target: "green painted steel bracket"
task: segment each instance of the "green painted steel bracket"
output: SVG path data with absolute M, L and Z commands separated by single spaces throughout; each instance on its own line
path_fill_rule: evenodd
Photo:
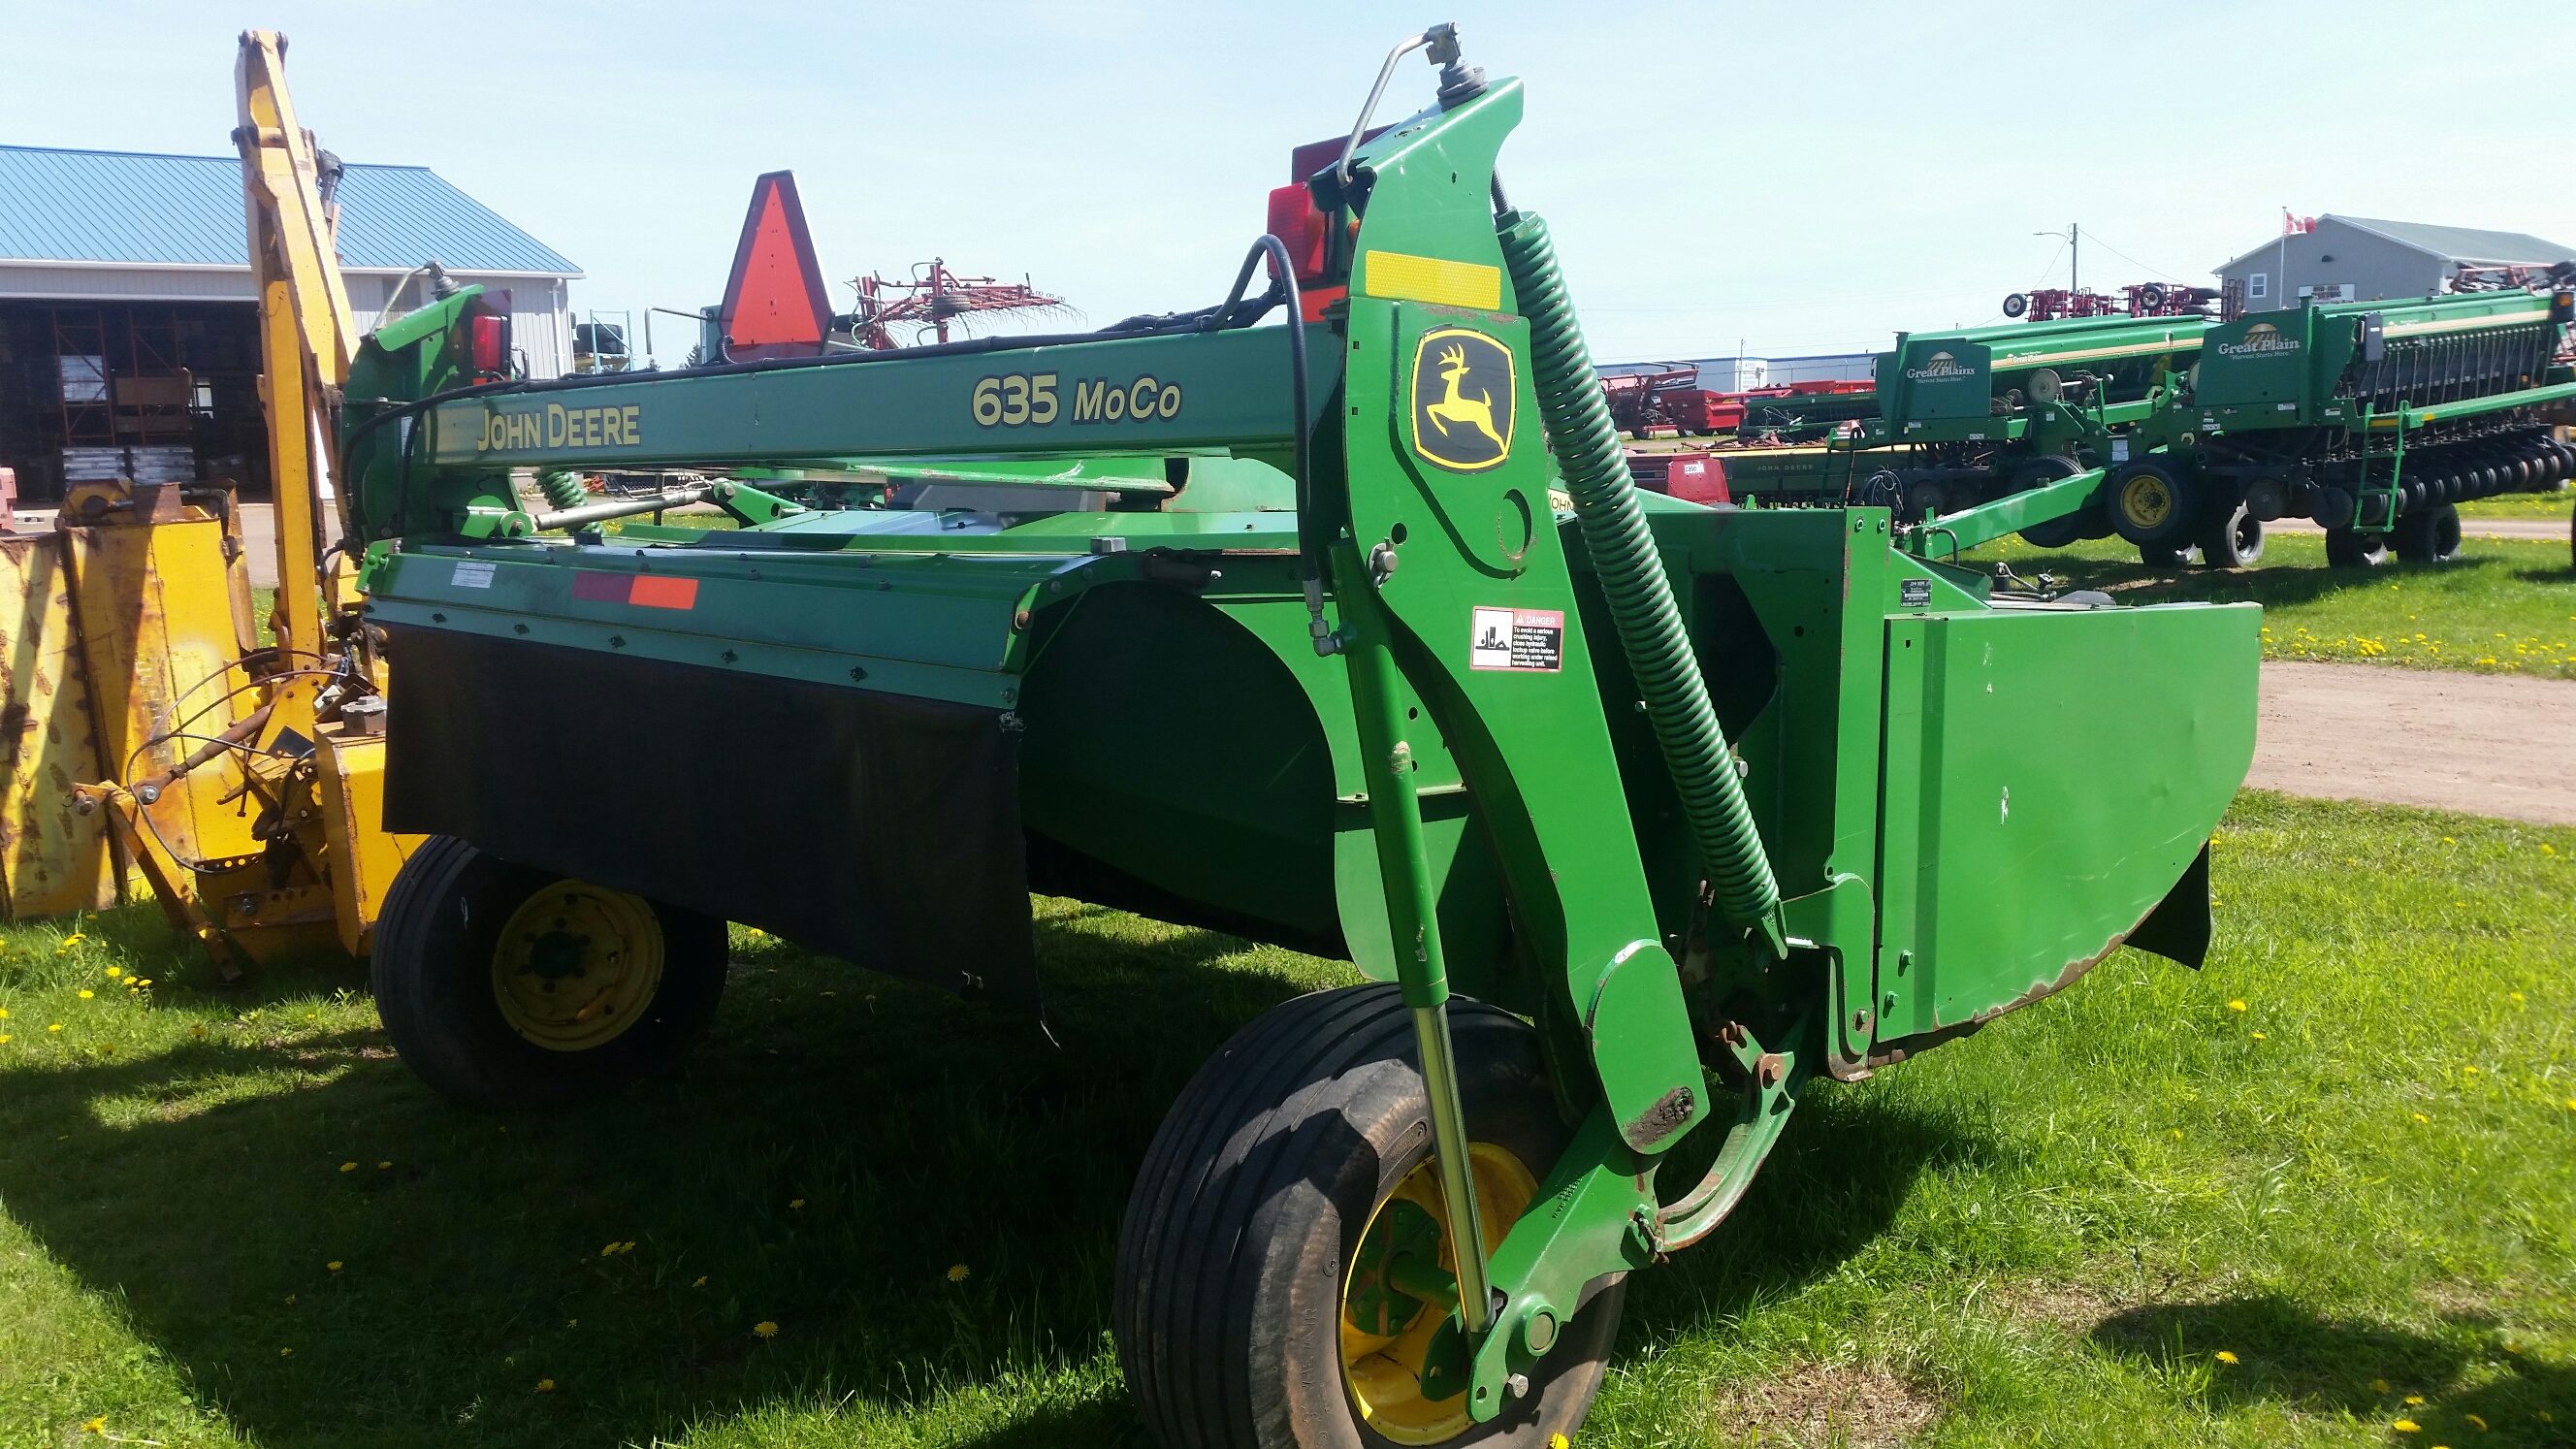
M 1597 1106 L 1579 1127 L 1571 1145 L 1539 1187 L 1533 1201 L 1491 1257 L 1491 1280 L 1506 1301 L 1491 1333 L 1473 1347 L 1472 1369 L 1459 1373 L 1467 1345 L 1455 1338 L 1426 1355 L 1425 1394 L 1435 1397 L 1434 1353 L 1448 1371 L 1438 1376 L 1469 1392 L 1468 1412 L 1479 1421 L 1491 1420 L 1511 1402 L 1510 1380 L 1528 1373 L 1553 1346 L 1580 1305 L 1584 1288 L 1600 1276 L 1651 1266 L 1656 1256 L 1653 1237 L 1656 1203 L 1652 1163 L 1628 1151 L 1607 1108 Z
M 1865 1079 L 1878 1013 L 1875 998 L 1874 940 L 1877 917 L 1870 883 L 1856 874 L 1839 873 L 1825 890 L 1784 902 L 1792 951 L 1819 951 L 1827 962 L 1826 998 L 1831 1014 L 1825 1033 L 1825 1068 L 1839 1080 Z
M 1899 545 L 1919 557 L 1930 557 L 1941 543 L 1947 543 L 1950 556 L 2074 512 L 2088 504 L 2105 477 L 2105 470 L 2097 468 L 2077 473 L 2051 484 L 1942 517 L 1934 522 L 1906 527 Z

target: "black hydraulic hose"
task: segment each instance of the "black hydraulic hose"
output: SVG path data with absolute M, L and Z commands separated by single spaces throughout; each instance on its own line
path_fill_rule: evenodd
M 1522 313 L 1529 321 L 1538 400 L 1564 483 L 1575 504 L 1580 530 L 1720 909 L 1737 926 L 1762 931 L 1776 950 L 1784 946 L 1778 921 L 1779 889 L 1636 492 L 1545 225 L 1537 216 L 1513 211 L 1497 217 L 1498 235 Z
M 1294 416 L 1292 478 L 1297 520 L 1301 583 L 1306 588 L 1318 644 L 1330 636 L 1320 628 L 1323 551 L 1313 521 L 1310 457 L 1310 408 L 1308 358 L 1301 294 L 1285 243 L 1275 235 L 1263 234 L 1249 249 L 1226 301 L 1211 313 L 1202 330 L 1216 330 L 1235 314 L 1256 262 L 1267 255 L 1275 273 L 1271 287 L 1249 320 L 1255 320 L 1283 300 L 1286 306 L 1291 376 L 1291 403 Z

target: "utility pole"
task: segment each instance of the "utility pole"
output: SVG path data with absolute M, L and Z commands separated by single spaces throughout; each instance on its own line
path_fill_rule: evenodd
M 2070 293 L 2080 293 L 2080 225 L 2070 221 L 2069 233 L 2070 245 Z

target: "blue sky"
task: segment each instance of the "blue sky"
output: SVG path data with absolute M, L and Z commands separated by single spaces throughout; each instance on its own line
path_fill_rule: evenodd
M 212 153 L 227 151 L 234 35 L 248 23 L 285 30 L 297 104 L 326 144 L 352 160 L 428 165 L 585 266 L 578 308 L 695 307 L 719 292 L 754 174 L 795 169 L 838 306 L 848 277 L 942 255 L 958 271 L 1032 277 L 1097 324 L 1219 297 L 1296 145 L 1346 130 L 1388 45 L 1422 23 L 1456 19 L 1473 61 L 1527 82 L 1528 116 L 1504 155 L 1515 201 L 1549 216 L 1600 359 L 1881 348 L 1893 330 L 1989 321 L 2006 292 L 2065 280 L 2064 227 L 2083 225 L 2087 281 L 2206 280 L 2209 268 L 2277 233 L 2281 208 L 2527 231 L 2576 245 L 2576 196 L 2564 185 L 2562 73 L 2576 37 L 2576 8 L 2366 3 L 1559 5 L 1390 6 L 650 4 L 42 4 L 0 0 L 12 82 L 0 91 L 0 143 Z M 1397 114 L 1428 99 L 1431 72 L 1414 60 L 1390 93 Z

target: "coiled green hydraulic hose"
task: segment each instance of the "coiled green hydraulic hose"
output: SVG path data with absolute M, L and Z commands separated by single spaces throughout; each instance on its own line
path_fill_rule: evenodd
M 1642 509 L 1543 220 L 1514 210 L 1497 218 L 1501 246 L 1531 335 L 1537 396 L 1564 483 L 1572 497 L 1582 534 L 1721 911 L 1737 925 L 1776 935 L 1777 885 Z

